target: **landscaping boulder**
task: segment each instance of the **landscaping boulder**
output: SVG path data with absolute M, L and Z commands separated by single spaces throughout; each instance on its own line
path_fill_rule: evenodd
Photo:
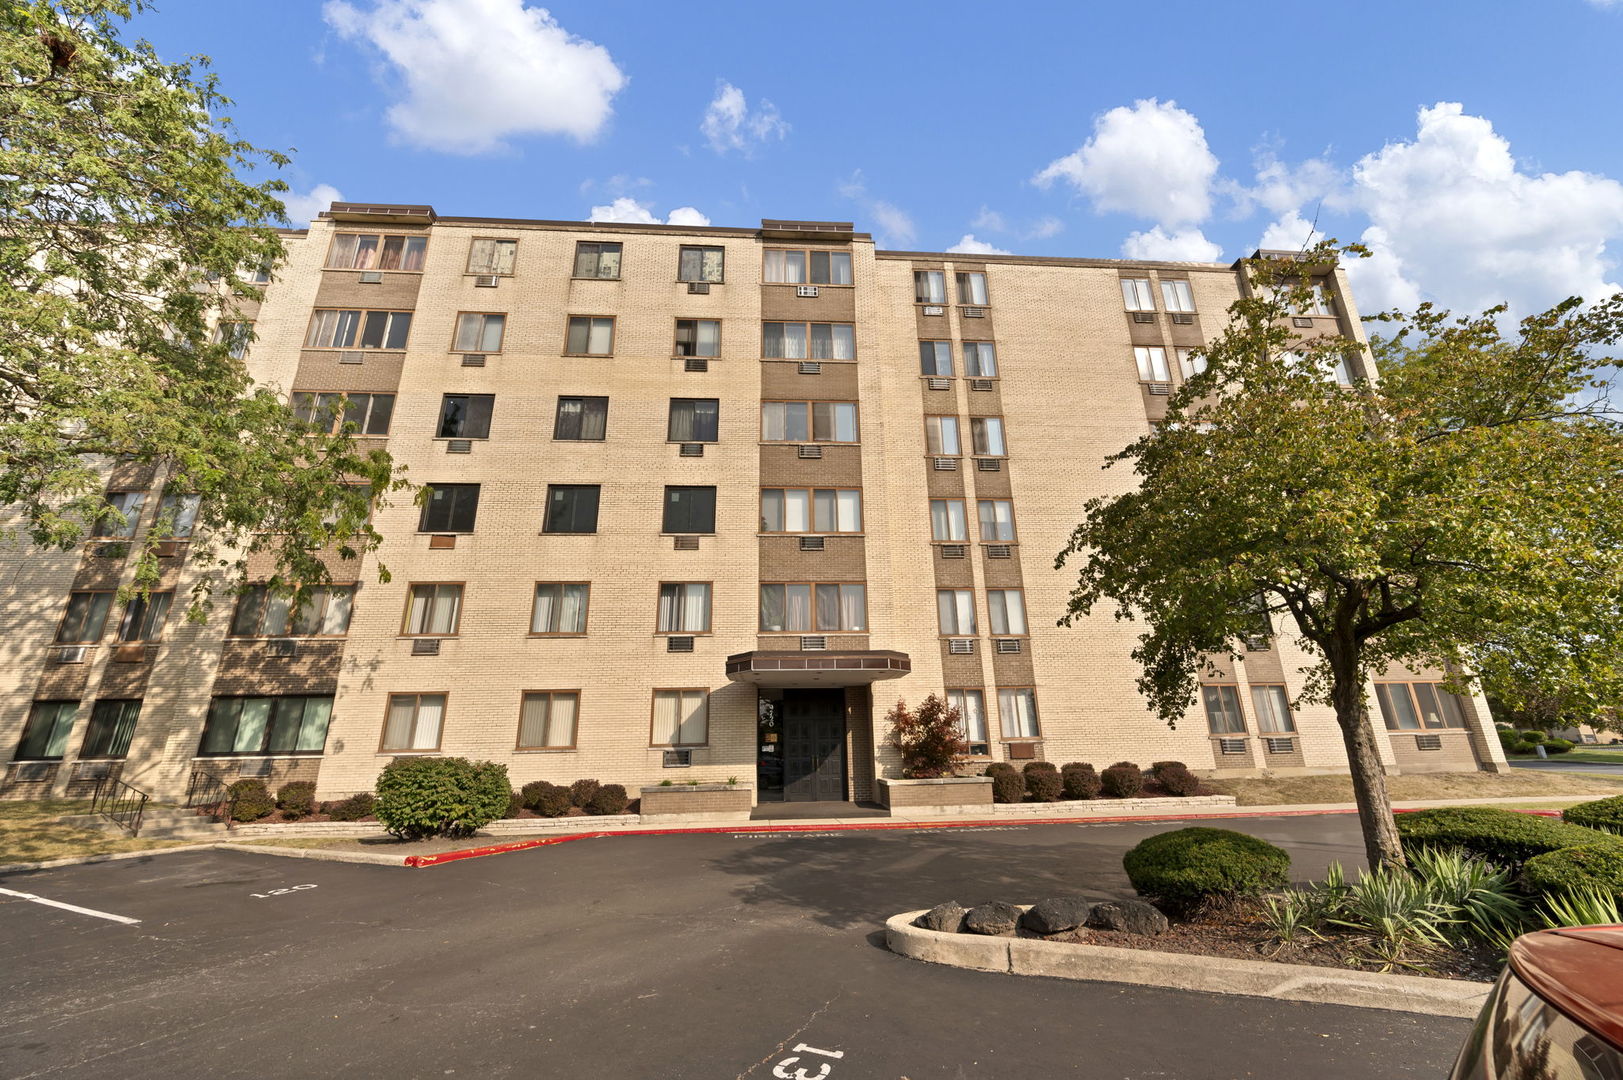
M 1046 936 L 1070 931 L 1082 926 L 1088 919 L 1092 906 L 1090 902 L 1077 897 L 1061 897 L 1041 900 L 1026 911 L 1021 919 L 1021 926 L 1028 931 Z
M 1089 928 L 1124 932 L 1147 936 L 1159 935 L 1169 929 L 1169 923 L 1165 915 L 1150 903 L 1134 900 L 1126 900 L 1101 903 L 1093 907 L 1084 924 Z
M 991 936 L 1005 935 L 1013 933 L 1020 919 L 1021 913 L 1019 908 L 1012 904 L 1004 902 L 989 902 L 970 909 L 965 918 L 964 927 L 967 932 Z
M 962 931 L 967 910 L 955 901 L 948 901 L 929 910 L 915 920 L 915 925 L 938 932 L 955 933 Z

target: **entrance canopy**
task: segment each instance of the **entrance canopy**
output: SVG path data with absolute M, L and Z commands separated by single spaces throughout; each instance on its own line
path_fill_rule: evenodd
M 907 654 L 888 650 L 851 650 L 822 652 L 770 651 L 757 650 L 729 656 L 725 662 L 728 680 L 766 687 L 839 687 L 871 684 L 877 681 L 899 678 L 910 673 L 912 664 Z

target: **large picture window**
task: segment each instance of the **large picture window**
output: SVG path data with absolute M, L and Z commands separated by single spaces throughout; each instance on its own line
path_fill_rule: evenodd
M 786 402 L 764 401 L 762 405 L 762 441 L 799 443 L 816 442 L 853 443 L 858 441 L 858 426 L 857 405 L 853 402 Z
M 850 252 L 766 249 L 763 254 L 763 281 L 767 283 L 852 285 L 852 265 Z
M 1452 729 L 1464 729 L 1464 717 L 1457 698 L 1446 691 L 1440 683 L 1416 682 L 1412 683 L 1376 683 L 1376 694 L 1386 726 L 1389 730 Z
M 412 312 L 350 309 L 317 309 L 312 315 L 305 344 L 306 349 L 381 349 L 400 350 L 406 347 L 412 319 Z
M 812 583 L 776 583 L 760 585 L 760 630 L 764 632 L 853 632 L 866 630 L 866 592 L 864 584 Z
M 770 488 L 761 491 L 761 531 L 773 533 L 855 533 L 862 531 L 861 492 L 857 489 L 794 489 Z
M 364 270 L 392 270 L 418 272 L 422 271 L 428 238 L 421 235 L 341 234 L 334 236 L 326 268 Z
M 850 324 L 783 322 L 764 322 L 762 357 L 768 359 L 855 360 L 854 327 Z
M 333 699 L 329 696 L 290 696 L 286 697 L 217 697 L 212 700 L 199 751 L 203 756 L 320 753 L 324 748 Z
M 651 746 L 703 746 L 708 744 L 708 690 L 702 688 L 657 689 L 653 692 Z
M 234 637 L 342 636 L 348 632 L 355 586 L 351 585 L 314 586 L 309 589 L 307 598 L 295 613 L 290 595 L 274 591 L 263 585 L 248 586 L 239 597 L 230 630 Z

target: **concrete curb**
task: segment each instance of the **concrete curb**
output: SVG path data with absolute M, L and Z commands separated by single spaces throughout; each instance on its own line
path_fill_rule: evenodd
M 213 849 L 325 861 L 359 863 L 405 867 L 409 865 L 404 855 L 315 848 L 303 848 L 285 847 L 273 844 L 227 843 L 212 844 Z
M 886 922 L 886 943 L 893 952 L 913 959 L 982 971 L 1105 982 L 1409 1012 L 1470 1019 L 1478 1015 L 1492 984 L 1299 965 L 1045 941 L 1037 938 L 995 937 L 937 932 L 911 925 L 923 910 L 896 915 Z
M 176 852 L 210 850 L 218 845 L 211 843 L 153 848 L 133 851 L 70 857 L 39 862 L 0 865 L 0 874 L 26 872 L 63 867 L 139 858 Z

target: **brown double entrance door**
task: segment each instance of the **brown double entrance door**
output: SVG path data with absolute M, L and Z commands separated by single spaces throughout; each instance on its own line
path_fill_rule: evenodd
M 843 690 L 814 690 L 790 689 L 785 691 L 781 706 L 783 761 L 783 801 L 842 801 L 847 798 L 845 776 L 845 703 Z

